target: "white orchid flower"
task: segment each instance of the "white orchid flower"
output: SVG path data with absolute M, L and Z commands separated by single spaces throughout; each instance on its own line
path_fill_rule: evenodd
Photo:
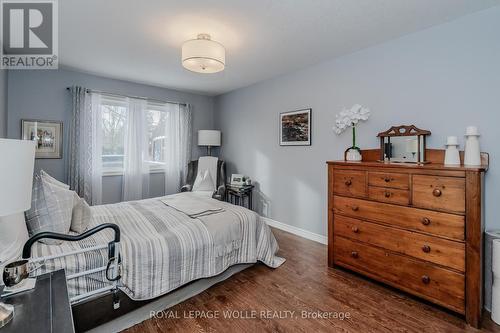
M 338 134 L 340 134 L 349 127 L 355 126 L 361 121 L 367 121 L 371 113 L 370 109 L 364 107 L 359 104 L 355 104 L 349 109 L 344 107 L 336 116 L 335 124 L 332 129 Z

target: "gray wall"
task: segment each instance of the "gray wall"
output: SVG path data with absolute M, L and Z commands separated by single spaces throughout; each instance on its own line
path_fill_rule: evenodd
M 7 74 L 8 76 L 7 70 L 0 70 L 0 138 L 3 138 L 7 136 Z
M 281 222 L 323 235 L 327 233 L 327 175 L 325 161 L 342 159 L 344 150 L 351 144 L 350 132 L 337 136 L 332 130 L 335 116 L 344 106 L 349 107 L 357 103 L 367 106 L 373 111 L 369 121 L 358 126 L 359 144 L 362 148 L 377 148 L 376 134 L 392 125 L 413 124 L 432 131 L 429 147 L 442 148 L 448 135 L 459 135 L 463 149 L 463 134 L 467 125 L 478 125 L 481 133 L 481 149 L 490 153 L 491 167 L 486 176 L 485 216 L 487 229 L 500 228 L 500 167 L 496 162 L 499 156 L 500 90 L 500 7 L 481 12 L 336 59 L 217 97 L 215 103 L 215 126 L 223 131 L 222 157 L 228 161 L 228 173 L 236 172 L 245 174 L 258 182 L 260 198 L 256 200 L 257 208 L 261 213 Z M 285 111 L 312 107 L 312 147 L 279 147 L 278 142 L 278 113 Z
M 205 151 L 196 146 L 196 130 L 201 129 L 209 129 L 213 127 L 213 98 L 205 96 L 181 92 L 168 89 L 106 78 L 69 70 L 58 70 L 10 71 L 8 77 L 8 125 L 7 134 L 9 138 L 20 138 L 21 132 L 20 124 L 22 119 L 58 120 L 63 121 L 64 139 L 64 150 L 63 159 L 56 160 L 42 159 L 37 160 L 35 166 L 36 170 L 43 169 L 62 181 L 65 181 L 66 153 L 71 115 L 71 96 L 65 88 L 74 85 L 79 85 L 89 88 L 128 95 L 143 96 L 157 99 L 191 103 L 193 108 L 193 150 L 192 157 L 196 158 Z M 110 176 L 103 179 L 103 200 L 106 204 L 119 201 L 121 196 L 121 176 Z M 151 194 L 163 194 L 163 176 L 155 173 L 151 178 Z

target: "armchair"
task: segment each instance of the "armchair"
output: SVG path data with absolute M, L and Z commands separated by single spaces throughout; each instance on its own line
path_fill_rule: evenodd
M 226 189 L 225 183 L 226 179 L 226 165 L 224 161 L 218 160 L 217 164 L 217 168 L 216 191 L 213 192 L 212 198 L 223 201 L 224 199 L 225 201 Z M 188 173 L 186 179 L 186 184 L 181 187 L 181 192 L 188 192 L 192 191 L 192 188 L 198 173 L 198 160 L 195 160 L 188 163 Z

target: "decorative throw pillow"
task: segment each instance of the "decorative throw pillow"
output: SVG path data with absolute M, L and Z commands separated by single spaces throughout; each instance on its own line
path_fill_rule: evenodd
M 88 227 L 91 217 L 91 211 L 90 207 L 84 199 L 79 197 L 76 192 L 72 191 L 73 197 L 73 204 L 71 224 L 70 230 L 75 232 L 80 233 L 84 232 Z M 40 172 L 40 177 L 45 181 L 56 186 L 69 190 L 69 185 L 61 182 L 51 176 L 42 169 Z
M 32 194 L 32 204 L 30 209 L 26 213 L 26 222 L 30 236 L 42 232 L 47 231 L 65 234 L 69 232 L 71 223 L 73 204 L 73 196 L 71 191 L 49 182 L 41 177 L 37 176 L 34 180 Z M 52 245 L 61 243 L 63 241 L 48 239 L 42 239 L 41 242 Z
M 70 186 L 64 183 L 59 181 L 48 174 L 48 173 L 43 170 L 41 170 L 40 173 L 40 177 L 44 180 L 54 185 L 56 185 L 65 189 L 69 190 L 69 188 Z
M 91 211 L 90 207 L 84 199 L 79 197 L 77 193 L 73 191 L 73 208 L 71 224 L 70 230 L 80 234 L 84 232 L 88 228 L 91 218 Z
M 215 189 L 215 183 L 208 170 L 205 170 L 205 171 L 202 176 L 201 172 L 198 174 L 196 179 L 194 183 L 192 191 L 194 192 L 201 191 L 214 191 Z

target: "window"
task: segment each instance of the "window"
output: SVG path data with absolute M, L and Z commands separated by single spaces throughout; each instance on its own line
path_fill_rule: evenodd
M 126 126 L 129 109 L 127 98 L 119 98 L 102 96 L 100 109 L 102 117 L 102 163 L 104 174 L 118 174 L 123 173 L 125 152 Z M 159 104 L 149 102 L 146 107 L 144 117 L 146 124 L 145 133 L 144 133 L 148 151 L 144 153 L 145 161 L 149 166 L 152 171 L 163 170 L 165 162 L 165 153 L 167 138 L 167 123 L 169 116 L 168 108 L 163 104 Z
M 117 99 L 103 97 L 101 103 L 102 131 L 102 159 L 103 169 L 107 172 L 121 172 L 123 169 L 125 137 L 125 126 L 128 109 L 125 102 Z
M 167 135 L 166 130 L 167 122 L 169 114 L 162 105 L 148 104 L 146 112 L 147 139 L 148 147 L 148 152 L 146 157 L 151 169 L 157 169 L 162 168 L 165 163 L 165 154 Z

